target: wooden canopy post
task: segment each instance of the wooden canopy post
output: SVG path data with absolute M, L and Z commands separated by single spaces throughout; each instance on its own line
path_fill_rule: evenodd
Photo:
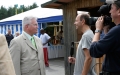
M 65 75 L 73 75 L 73 71 L 74 67 L 72 64 L 71 69 L 70 71 L 70 63 L 68 62 L 68 58 L 70 55 L 71 42 L 73 41 L 77 41 L 77 34 L 74 24 L 75 18 L 77 13 L 77 9 L 70 7 L 69 8 L 66 6 L 64 6 L 63 12 L 64 18 L 63 23 L 63 27 L 64 31 L 63 29 L 64 33 L 64 44 L 65 58 L 64 56 L 65 62 Z M 69 12 L 71 13 L 68 13 Z

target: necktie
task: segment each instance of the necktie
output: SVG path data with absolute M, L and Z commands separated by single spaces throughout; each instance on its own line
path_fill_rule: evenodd
M 32 43 L 35 48 L 36 48 L 36 44 L 33 36 L 31 39 L 31 41 Z

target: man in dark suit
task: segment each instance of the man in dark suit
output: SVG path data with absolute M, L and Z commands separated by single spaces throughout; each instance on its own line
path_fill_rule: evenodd
M 8 32 L 5 36 L 9 47 L 11 41 L 14 37 L 11 33 L 11 31 L 12 30 L 8 29 Z

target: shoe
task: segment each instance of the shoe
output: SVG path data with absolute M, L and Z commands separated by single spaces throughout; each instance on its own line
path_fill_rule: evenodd
M 49 65 L 46 65 L 46 67 L 49 67 Z

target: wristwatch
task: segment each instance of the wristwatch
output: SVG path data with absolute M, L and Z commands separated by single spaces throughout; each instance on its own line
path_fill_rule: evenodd
M 100 30 L 95 30 L 95 33 L 102 33 L 102 31 Z

